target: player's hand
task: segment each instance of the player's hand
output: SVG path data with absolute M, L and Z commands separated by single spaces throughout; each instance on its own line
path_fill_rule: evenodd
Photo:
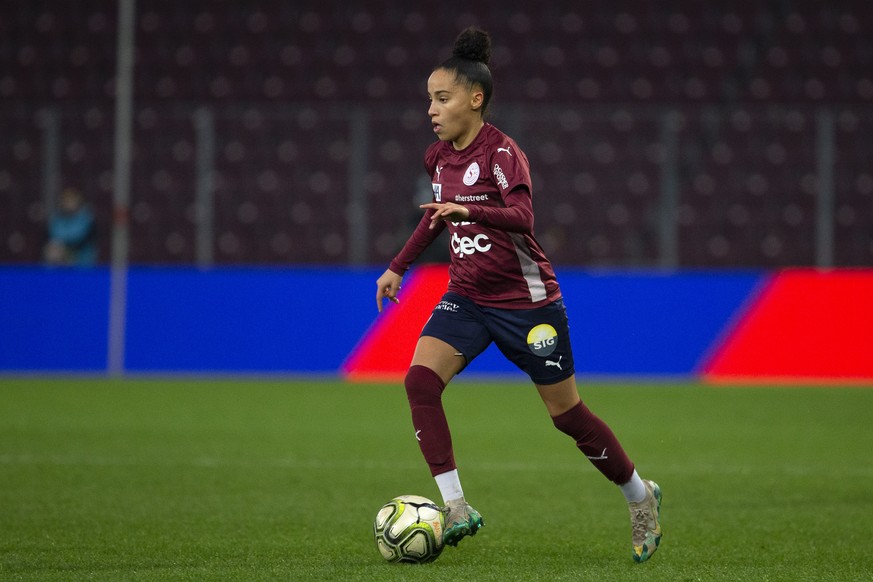
M 469 210 L 464 206 L 452 202 L 440 203 L 433 203 L 420 204 L 421 209 L 430 209 L 434 210 L 431 220 L 430 229 L 433 229 L 440 220 L 447 220 L 453 222 L 462 222 L 469 218 Z
M 386 298 L 395 303 L 400 303 L 396 293 L 400 292 L 402 276 L 395 273 L 389 269 L 381 275 L 377 281 L 377 289 L 376 298 L 378 311 L 381 312 L 383 308 L 383 299 Z

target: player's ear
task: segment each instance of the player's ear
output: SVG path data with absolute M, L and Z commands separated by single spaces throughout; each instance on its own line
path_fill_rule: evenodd
M 484 101 L 484 94 L 482 91 L 474 89 L 471 94 L 471 109 L 475 111 L 480 110 Z

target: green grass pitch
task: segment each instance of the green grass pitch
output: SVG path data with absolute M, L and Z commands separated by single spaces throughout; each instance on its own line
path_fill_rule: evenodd
M 523 383 L 458 381 L 444 394 L 466 497 L 485 516 L 486 528 L 427 566 L 388 565 L 379 557 L 372 539 L 372 521 L 379 506 L 397 494 L 420 494 L 441 501 L 415 443 L 402 386 L 318 380 L 7 378 L 0 381 L 0 580 L 498 580 L 755 580 L 873 580 L 873 390 L 858 388 L 711 387 L 692 384 L 595 384 L 581 388 L 587 404 L 613 427 L 643 476 L 657 480 L 663 489 L 663 546 L 650 562 L 638 565 L 631 559 L 629 518 L 621 493 L 597 473 L 564 435 L 553 428 L 533 388 Z

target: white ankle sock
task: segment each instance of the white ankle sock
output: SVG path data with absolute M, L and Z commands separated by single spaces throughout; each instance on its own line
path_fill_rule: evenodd
M 626 499 L 629 503 L 634 502 L 639 502 L 644 500 L 647 493 L 645 485 L 639 476 L 636 470 L 634 470 L 632 477 L 627 483 L 619 486 Z
M 457 469 L 435 476 L 435 480 L 443 499 L 446 504 L 450 501 L 464 497 L 464 495 L 459 478 Z

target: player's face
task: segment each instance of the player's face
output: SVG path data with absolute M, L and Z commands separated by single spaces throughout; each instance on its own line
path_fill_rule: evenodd
M 472 142 L 482 125 L 481 106 L 483 92 L 469 89 L 456 81 L 454 73 L 443 69 L 436 69 L 429 78 L 427 85 L 430 104 L 428 111 L 436 135 L 443 141 L 451 141 L 456 149 L 462 149 Z

